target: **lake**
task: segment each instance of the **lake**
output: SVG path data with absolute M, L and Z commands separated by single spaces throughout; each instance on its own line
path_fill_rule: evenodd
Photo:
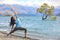
M 50 35 L 55 36 L 60 36 L 60 17 L 57 17 L 57 20 L 54 21 L 48 18 L 49 19 L 43 20 L 42 20 L 40 16 L 19 16 L 20 20 L 21 18 L 22 23 L 22 27 L 27 28 L 28 32 L 27 35 L 35 36 L 38 37 L 46 35 L 49 35 L 52 36 Z M 3 29 L 2 31 L 6 30 L 9 31 L 10 29 L 10 25 L 9 27 L 10 18 L 12 17 L 6 16 L 0 16 L 0 30 Z M 25 34 L 21 31 L 22 32 L 14 32 L 19 35 L 19 34 L 23 34 L 21 35 Z

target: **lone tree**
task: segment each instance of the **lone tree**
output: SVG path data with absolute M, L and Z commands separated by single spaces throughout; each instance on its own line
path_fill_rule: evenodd
M 53 15 L 54 7 L 55 6 L 49 6 L 48 4 L 44 3 L 44 4 L 40 6 L 37 10 L 37 12 L 38 12 L 42 14 L 43 14 L 42 19 L 43 20 L 47 19 L 48 16 L 55 16 Z M 54 17 L 55 19 L 57 18 L 55 17 Z

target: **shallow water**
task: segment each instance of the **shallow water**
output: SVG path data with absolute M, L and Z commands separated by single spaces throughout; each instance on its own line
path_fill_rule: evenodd
M 60 36 L 60 16 L 59 18 L 58 16 L 56 21 L 54 21 L 50 19 L 48 20 L 49 19 L 45 20 L 41 20 L 41 17 L 37 16 L 19 16 L 22 22 L 22 27 L 23 27 L 27 28 L 28 32 L 28 35 L 34 35 L 38 36 L 45 35 L 55 35 Z M 0 27 L 1 25 L 0 29 L 9 30 L 10 30 L 9 24 L 10 20 L 10 17 L 4 16 L 0 16 Z M 19 34 L 21 32 L 16 32 Z

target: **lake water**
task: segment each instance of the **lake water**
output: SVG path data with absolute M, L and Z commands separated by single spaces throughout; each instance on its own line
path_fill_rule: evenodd
M 54 21 L 50 19 L 48 20 L 49 19 L 45 20 L 41 20 L 41 17 L 37 16 L 19 16 L 22 22 L 22 27 L 23 27 L 27 28 L 28 32 L 28 36 L 29 35 L 39 36 L 37 37 L 44 35 L 51 35 L 60 36 L 60 17 L 57 17 L 57 19 L 58 20 Z M 0 16 L 0 29 L 3 29 L 3 31 L 6 30 L 10 30 L 9 21 L 10 23 L 10 17 L 4 16 Z M 23 32 L 16 32 L 18 35 L 19 33 L 23 34 Z

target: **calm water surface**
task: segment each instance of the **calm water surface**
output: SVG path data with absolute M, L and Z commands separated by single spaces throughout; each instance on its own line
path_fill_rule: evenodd
M 30 35 L 34 35 L 38 36 L 43 35 L 56 35 L 60 36 L 60 17 L 57 17 L 57 20 L 55 21 L 48 19 L 50 20 L 46 19 L 48 20 L 41 20 L 41 17 L 37 16 L 19 16 L 22 22 L 22 27 L 23 27 L 27 28 L 29 36 Z M 10 17 L 4 16 L 0 16 L 0 26 L 1 28 L 0 29 L 9 30 L 10 29 L 9 25 L 10 19 Z M 18 32 L 17 32 L 18 34 L 20 33 Z

